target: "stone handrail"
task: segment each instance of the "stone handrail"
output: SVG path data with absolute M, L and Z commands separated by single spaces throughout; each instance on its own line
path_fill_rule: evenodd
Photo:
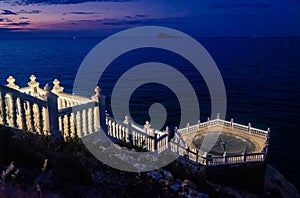
M 89 102 L 89 103 L 77 105 L 78 106 L 69 107 L 61 109 L 58 110 L 58 114 L 59 130 L 63 132 L 63 135 L 65 138 L 69 136 L 72 137 L 83 137 L 93 133 L 97 131 L 99 131 L 99 125 L 98 108 L 98 104 L 95 102 Z
M 179 129 L 175 129 L 175 136 L 171 139 L 170 132 L 167 127 L 165 131 L 161 131 L 150 128 L 150 123 L 146 122 L 143 128 L 133 124 L 126 115 L 124 122 L 118 122 L 105 113 L 105 97 L 101 94 L 101 90 L 98 86 L 95 90 L 96 94 L 92 98 L 92 99 L 71 94 L 63 93 L 63 87 L 60 87 L 58 79 L 53 81 L 54 86 L 52 90 L 47 84 L 44 90 L 39 88 L 39 83 L 35 81 L 35 76 L 30 77 L 29 87 L 20 88 L 14 84 L 14 78 L 9 76 L 7 86 L 0 85 L 0 111 L 1 115 L 0 120 L 0 124 L 5 125 L 23 130 L 47 134 L 54 134 L 58 132 L 65 137 L 84 137 L 100 130 L 100 126 L 106 132 L 108 136 L 127 142 L 132 142 L 134 146 L 142 147 L 159 154 L 167 150 L 186 158 L 193 163 L 211 166 L 252 162 L 260 162 L 265 160 L 266 152 L 258 153 L 234 155 L 214 156 L 201 153 L 196 150 L 191 150 L 181 138 L 183 134 L 193 133 L 203 128 L 219 125 L 233 128 L 249 134 L 269 139 L 269 129 L 266 131 L 254 128 L 252 128 L 250 122 L 248 126 L 234 123 L 232 118 L 231 122 L 219 119 L 209 120 L 202 123 L 200 121 L 195 125 L 190 126 L 188 123 L 185 128 Z
M 48 133 L 51 129 L 51 124 L 50 126 L 48 113 L 49 108 L 52 108 L 51 97 L 45 97 L 45 100 L 42 100 L 18 91 L 12 88 L 0 85 L 1 98 L 0 104 L 1 120 L 0 124 L 27 131 L 43 133 Z
M 53 88 L 51 91 L 58 96 L 58 107 L 59 109 L 78 105 L 93 101 L 89 98 L 79 96 L 72 94 L 65 93 L 63 92 L 64 88 L 60 86 L 60 83 L 56 78 L 53 82 Z M 28 87 L 23 87 L 19 88 L 19 86 L 15 85 L 15 79 L 11 76 L 7 79 L 8 83 L 7 86 L 11 88 L 13 88 L 23 93 L 25 93 L 32 96 L 36 98 L 43 98 L 43 97 L 46 93 L 47 92 L 39 87 L 40 83 L 36 82 L 36 77 L 33 75 L 30 76 L 30 80 L 28 83 Z
M 269 129 L 267 130 L 263 130 L 252 127 L 251 126 L 250 122 L 248 126 L 243 125 L 236 123 L 233 122 L 233 119 L 231 119 L 231 122 L 219 119 L 219 118 L 216 119 L 207 121 L 202 123 L 198 122 L 198 124 L 190 126 L 191 125 L 187 124 L 187 127 L 180 129 L 176 130 L 180 133 L 183 134 L 196 132 L 202 128 L 208 127 L 211 126 L 221 125 L 223 126 L 230 127 L 252 134 L 250 135 L 254 135 L 262 137 L 267 138 L 269 133 Z

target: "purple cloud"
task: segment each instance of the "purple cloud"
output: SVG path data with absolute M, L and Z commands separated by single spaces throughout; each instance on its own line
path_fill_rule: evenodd
M 2 13 L 0 14 L 5 15 L 16 15 L 18 14 L 10 10 L 4 9 L 2 9 Z
M 0 2 L 8 2 L 15 5 L 15 4 L 20 5 L 29 5 L 34 4 L 38 5 L 49 4 L 47 5 L 56 4 L 77 4 L 89 2 L 128 2 L 137 1 L 135 0 L 11 0 L 13 1 L 2 0 L 2 1 L 0 0 Z

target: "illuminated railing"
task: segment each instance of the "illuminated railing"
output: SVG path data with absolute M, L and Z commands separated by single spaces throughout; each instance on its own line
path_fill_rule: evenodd
M 233 120 L 227 121 L 220 119 L 218 115 L 216 119 L 201 123 L 200 120 L 197 124 L 190 126 L 189 124 L 184 128 L 174 130 L 174 137 L 171 138 L 171 132 L 167 127 L 165 131 L 161 131 L 151 128 L 149 122 L 145 123 L 144 127 L 140 127 L 132 123 L 127 115 L 123 122 L 117 122 L 105 112 L 105 96 L 101 95 L 101 89 L 97 87 L 93 96 L 89 98 L 78 96 L 72 94 L 64 93 L 59 81 L 55 78 L 52 89 L 48 84 L 41 90 L 35 76 L 31 75 L 28 87 L 19 88 L 15 83 L 15 79 L 11 76 L 7 79 L 8 83 L 6 86 L 0 85 L 0 124 L 25 131 L 34 132 L 47 135 L 51 134 L 58 135 L 65 138 L 70 137 L 84 137 L 100 131 L 101 126 L 108 135 L 117 140 L 134 143 L 132 145 L 160 154 L 166 151 L 169 151 L 180 156 L 193 163 L 210 166 L 214 166 L 228 164 L 235 164 L 253 162 L 261 162 L 265 160 L 266 156 L 270 130 L 265 131 L 251 127 L 251 123 L 247 126 L 235 123 Z M 193 134 L 202 129 L 208 128 L 213 126 L 220 126 L 238 131 L 262 138 L 266 139 L 266 146 L 261 153 L 242 153 L 238 155 L 227 155 L 225 151 L 224 156 L 213 156 L 206 153 L 202 153 L 195 149 L 190 149 L 182 138 L 183 135 Z

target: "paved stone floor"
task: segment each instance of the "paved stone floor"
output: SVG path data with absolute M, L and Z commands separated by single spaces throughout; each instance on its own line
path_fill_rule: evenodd
M 195 137 L 192 142 L 192 143 L 196 148 L 213 155 L 222 155 L 226 151 L 227 154 L 235 155 L 236 154 L 240 154 L 245 151 L 247 152 L 245 153 L 250 153 L 254 151 L 255 150 L 255 146 L 252 142 L 245 138 L 241 136 L 231 134 L 227 133 L 223 133 L 219 131 L 214 131 L 206 134 L 200 134 Z M 203 145 L 203 143 L 204 138 L 205 139 L 205 143 Z
M 228 154 L 241 154 L 245 149 L 247 153 L 257 153 L 261 152 L 264 146 L 265 142 L 265 138 L 249 134 L 249 133 L 228 127 L 224 126 L 209 126 L 211 127 L 203 128 L 193 133 L 187 133 L 182 136 L 184 141 L 188 144 L 190 148 L 194 149 L 195 148 L 199 150 L 201 146 L 201 151 L 205 152 L 209 152 L 213 155 L 223 155 L 225 150 Z M 206 135 L 207 137 L 203 145 L 203 142 Z

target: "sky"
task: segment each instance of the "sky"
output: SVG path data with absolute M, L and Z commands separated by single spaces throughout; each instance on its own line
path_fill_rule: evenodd
M 92 37 L 105 36 L 126 29 L 133 27 L 154 25 L 173 28 L 195 36 L 300 36 L 300 0 L 294 0 L 222 0 L 171 0 L 169 1 L 163 0 L 59 0 L 0 0 L 0 37 L 19 36 L 65 36 Z

